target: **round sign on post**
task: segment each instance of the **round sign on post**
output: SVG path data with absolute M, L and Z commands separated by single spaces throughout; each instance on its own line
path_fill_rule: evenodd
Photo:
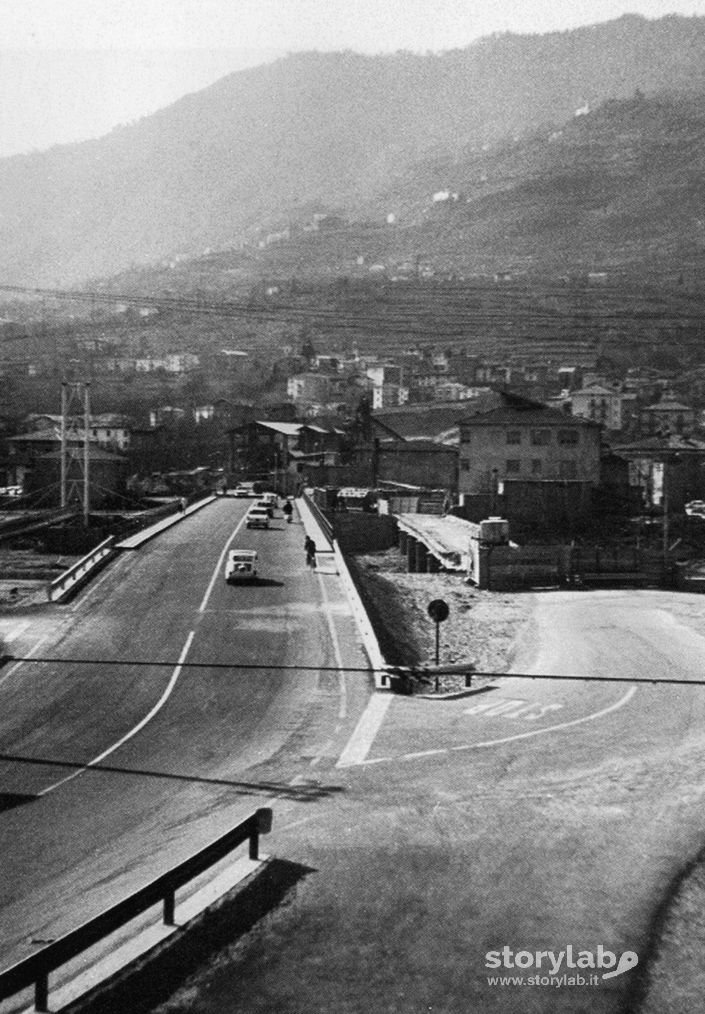
M 426 607 L 429 614 L 436 624 L 435 637 L 435 660 L 436 668 L 439 664 L 439 631 L 440 623 L 447 619 L 449 614 L 449 606 L 444 600 L 438 599 L 433 601 Z M 436 676 L 435 687 L 438 691 L 439 683 L 438 674 Z
M 436 599 L 429 604 L 427 608 L 428 613 L 435 622 L 438 623 L 442 622 L 448 618 L 449 612 L 449 606 L 443 599 Z

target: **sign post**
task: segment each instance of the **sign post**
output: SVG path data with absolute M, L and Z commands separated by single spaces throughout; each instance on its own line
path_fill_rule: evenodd
M 449 614 L 449 608 L 447 603 L 441 599 L 431 601 L 427 608 L 428 613 L 435 623 L 435 664 L 437 669 L 439 665 L 439 637 L 440 623 L 446 620 Z M 437 672 L 435 680 L 435 690 L 438 691 L 439 687 L 439 676 Z

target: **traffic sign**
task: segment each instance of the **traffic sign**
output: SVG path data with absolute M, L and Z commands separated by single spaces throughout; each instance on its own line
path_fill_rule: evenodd
M 448 617 L 449 613 L 449 606 L 443 599 L 436 599 L 429 604 L 427 608 L 428 613 L 433 620 L 438 623 L 445 621 Z

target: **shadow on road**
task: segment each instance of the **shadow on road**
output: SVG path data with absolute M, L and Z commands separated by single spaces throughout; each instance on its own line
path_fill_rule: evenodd
M 231 960 L 233 946 L 263 918 L 281 904 L 301 880 L 316 870 L 296 863 L 271 858 L 255 877 L 226 895 L 210 909 L 183 928 L 165 945 L 140 963 L 126 969 L 113 980 L 109 987 L 97 987 L 94 992 L 80 1001 L 79 1008 L 82 1014 L 146 1014 L 169 999 L 188 977 L 208 965 L 212 969 L 223 960 Z M 178 1010 L 193 1010 L 192 997 L 186 1005 Z
M 37 797 L 33 795 L 10 793 L 0 793 L 0 812 L 14 808 L 32 801 Z
M 45 758 L 33 758 L 10 754 L 0 754 L 0 760 L 21 764 L 58 768 L 69 771 L 108 773 L 128 776 L 170 780 L 186 783 L 229 787 L 244 795 L 274 795 L 302 802 L 312 802 L 344 791 L 343 787 L 332 785 L 328 786 L 317 783 L 290 784 L 285 782 L 271 781 L 247 781 L 133 768 L 98 764 L 87 766 L 82 762 L 72 762 L 68 760 L 56 760 Z M 0 811 L 14 807 L 41 797 L 35 796 L 16 796 L 12 794 L 0 794 Z

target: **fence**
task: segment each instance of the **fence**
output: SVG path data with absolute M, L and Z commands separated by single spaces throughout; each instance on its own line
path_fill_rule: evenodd
M 114 536 L 109 536 L 89 553 L 78 561 L 47 585 L 47 596 L 50 601 L 58 601 L 69 591 L 73 589 L 77 584 L 91 573 L 93 569 L 106 560 L 114 552 Z
M 272 825 L 272 810 L 262 807 L 244 821 L 191 857 L 139 890 L 87 922 L 0 974 L 0 999 L 4 999 L 34 985 L 34 1011 L 48 1012 L 49 974 L 79 955 L 156 904 L 163 903 L 163 923 L 169 927 L 175 924 L 175 891 L 210 868 L 244 842 L 249 840 L 249 857 L 253 860 L 259 859 L 259 835 L 269 833 Z

